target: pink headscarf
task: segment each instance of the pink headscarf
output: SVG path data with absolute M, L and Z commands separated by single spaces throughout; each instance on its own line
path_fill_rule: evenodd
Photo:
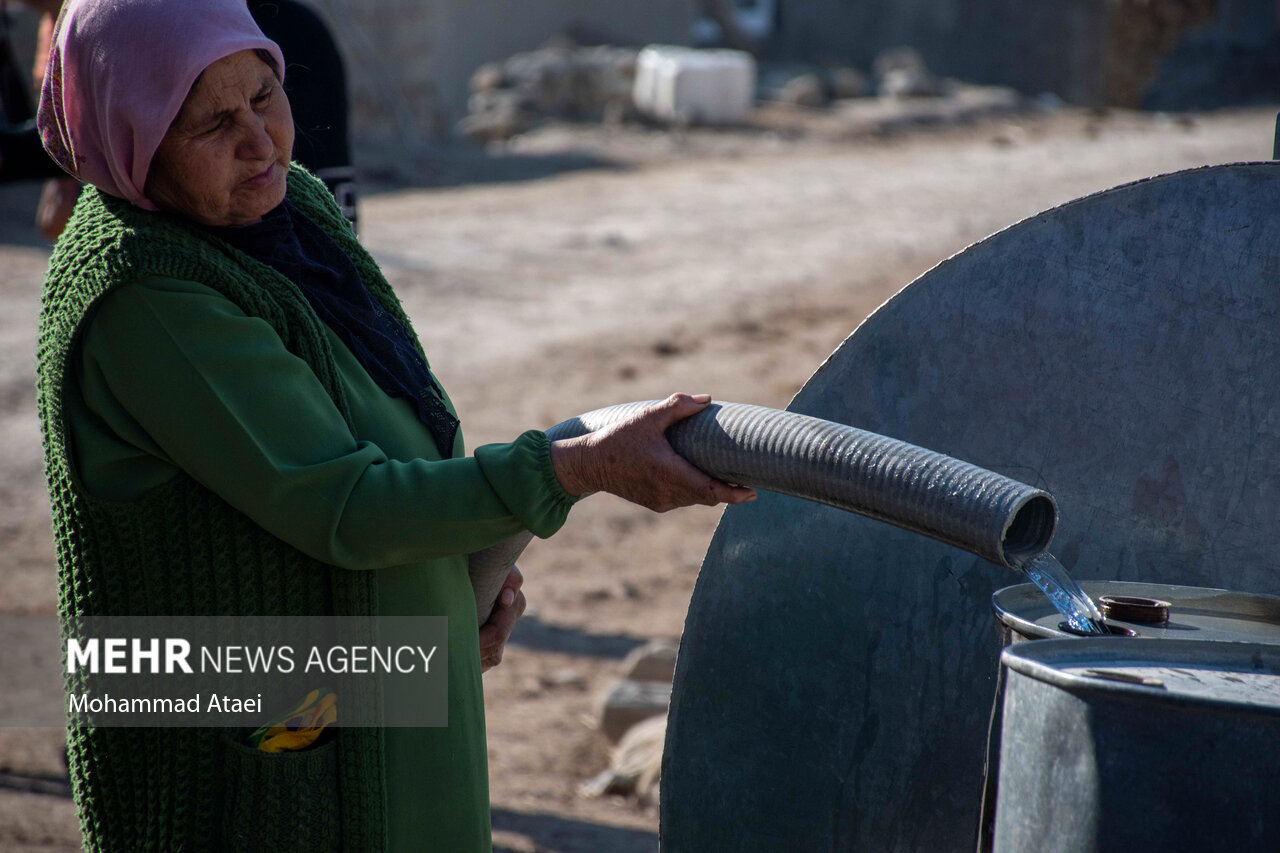
M 157 209 L 143 194 L 152 158 L 198 76 L 212 63 L 245 49 L 265 49 L 275 57 L 279 74 L 283 77 L 284 59 L 277 45 L 265 37 L 254 21 L 244 0 L 67 0 L 58 22 L 42 90 L 37 122 L 46 151 L 71 175 L 145 209 Z

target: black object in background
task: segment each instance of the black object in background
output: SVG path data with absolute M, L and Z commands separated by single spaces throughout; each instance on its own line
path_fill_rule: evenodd
M 295 0 L 250 0 L 249 7 L 254 19 L 265 35 L 279 46 L 286 62 L 285 89 L 290 101 L 295 127 L 293 158 L 316 174 L 333 193 L 348 220 L 356 224 L 356 204 L 355 177 L 348 138 L 348 103 L 345 71 L 339 51 L 326 25 L 314 11 Z
M 12 46 L 7 10 L 0 3 L 0 183 L 64 176 L 63 172 L 45 153 L 34 123 L 35 108 L 30 90 L 30 77 L 20 66 Z

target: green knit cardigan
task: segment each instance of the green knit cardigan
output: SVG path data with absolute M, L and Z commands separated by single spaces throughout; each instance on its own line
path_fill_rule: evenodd
M 120 615 L 377 615 L 376 573 L 345 570 L 314 560 L 269 533 L 184 473 L 133 502 L 106 501 L 87 494 L 74 469 L 64 396 L 76 338 L 95 303 L 116 286 L 153 275 L 196 281 L 217 289 L 246 313 L 270 322 L 288 350 L 308 363 L 349 423 L 351 417 L 323 325 L 298 288 L 281 275 L 177 217 L 140 209 L 93 189 L 85 191 L 50 260 L 40 314 L 37 391 L 58 564 L 59 617 L 66 632 L 86 617 Z M 333 742 L 301 753 L 270 755 L 239 745 L 233 731 L 210 728 L 115 728 L 71 726 L 68 733 L 69 767 L 86 849 L 94 851 L 377 851 L 385 849 L 386 805 L 381 728 L 341 728 Z M 395 295 L 321 183 L 296 165 L 288 177 L 288 199 L 329 234 L 354 262 L 366 286 L 389 312 L 411 328 Z M 380 713 L 379 696 L 343 696 L 343 703 L 369 702 L 365 712 Z M 77 676 L 68 676 L 67 690 L 79 693 Z

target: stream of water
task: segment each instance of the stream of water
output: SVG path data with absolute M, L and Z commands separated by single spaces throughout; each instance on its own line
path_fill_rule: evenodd
M 1074 630 L 1091 634 L 1109 634 L 1100 611 L 1093 601 L 1055 557 L 1046 552 L 1021 567 L 1028 578 L 1042 590 Z

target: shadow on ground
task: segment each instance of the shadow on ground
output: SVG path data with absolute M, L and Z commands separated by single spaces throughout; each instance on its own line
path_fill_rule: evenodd
M 445 188 L 487 183 L 514 183 L 539 180 L 568 172 L 587 170 L 605 170 L 620 171 L 628 168 L 624 163 L 586 152 L 567 151 L 553 154 L 530 154 L 495 152 L 460 142 L 431 147 L 412 164 L 402 169 L 359 168 L 361 194 L 368 195 L 414 188 Z
M 622 659 L 633 649 L 647 643 L 646 639 L 623 634 L 592 634 L 578 629 L 555 626 L 541 622 L 536 615 L 526 615 L 517 622 L 509 639 L 509 643 L 524 648 L 539 651 L 603 658 Z
M 520 834 L 530 839 L 538 848 L 561 853 L 653 853 L 659 849 L 659 835 L 650 831 L 610 826 L 548 814 L 531 814 L 502 809 L 492 809 L 493 830 Z M 495 846 L 495 853 L 503 853 L 510 848 Z
M 6 770 L 0 770 L 0 789 L 47 795 L 69 799 L 72 795 L 71 782 L 66 774 L 52 774 Z

